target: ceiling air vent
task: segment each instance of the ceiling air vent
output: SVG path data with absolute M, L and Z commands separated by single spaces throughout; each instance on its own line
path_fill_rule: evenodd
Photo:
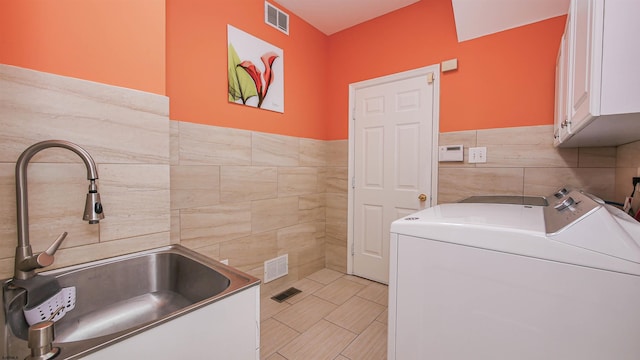
M 288 35 L 289 33 L 289 15 L 267 2 L 265 2 L 265 22 Z

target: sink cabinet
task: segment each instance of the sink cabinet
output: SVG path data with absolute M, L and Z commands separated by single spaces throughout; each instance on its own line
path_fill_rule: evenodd
M 83 357 L 88 360 L 139 359 L 217 359 L 236 360 L 259 359 L 259 286 L 254 286 L 250 288 L 179 317 Z
M 556 65 L 555 145 L 565 147 L 590 146 L 612 146 L 640 140 L 640 72 L 637 67 L 640 62 L 640 43 L 636 38 L 640 31 L 640 24 L 637 20 L 637 16 L 640 12 L 640 1 L 599 0 L 572 0 L 567 18 L 567 23 L 560 47 Z

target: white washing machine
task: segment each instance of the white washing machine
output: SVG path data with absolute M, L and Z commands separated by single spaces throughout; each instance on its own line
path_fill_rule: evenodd
M 640 224 L 626 214 L 594 197 L 576 190 L 564 190 L 546 198 L 499 198 L 479 197 L 463 203 L 438 205 L 394 222 L 391 227 L 389 306 L 388 358 L 402 360 L 636 360 L 640 359 Z

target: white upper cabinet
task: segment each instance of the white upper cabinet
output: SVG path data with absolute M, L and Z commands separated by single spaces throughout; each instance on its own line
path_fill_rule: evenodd
M 567 18 L 567 23 L 559 51 L 556 67 L 556 77 L 555 144 L 562 147 L 591 146 L 612 146 L 640 140 L 640 20 L 640 1 L 632 0 L 572 0 Z

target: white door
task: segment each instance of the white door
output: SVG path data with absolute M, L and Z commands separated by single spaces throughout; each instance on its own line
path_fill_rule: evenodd
M 352 224 L 352 274 L 388 284 L 390 223 L 395 220 L 431 205 L 435 195 L 434 156 L 434 144 L 437 138 L 437 127 L 433 127 L 437 120 L 436 92 L 437 82 L 433 79 L 434 71 L 392 81 L 381 79 L 379 83 L 356 88 L 352 100 L 354 104 L 352 142 L 352 196 L 351 218 Z

